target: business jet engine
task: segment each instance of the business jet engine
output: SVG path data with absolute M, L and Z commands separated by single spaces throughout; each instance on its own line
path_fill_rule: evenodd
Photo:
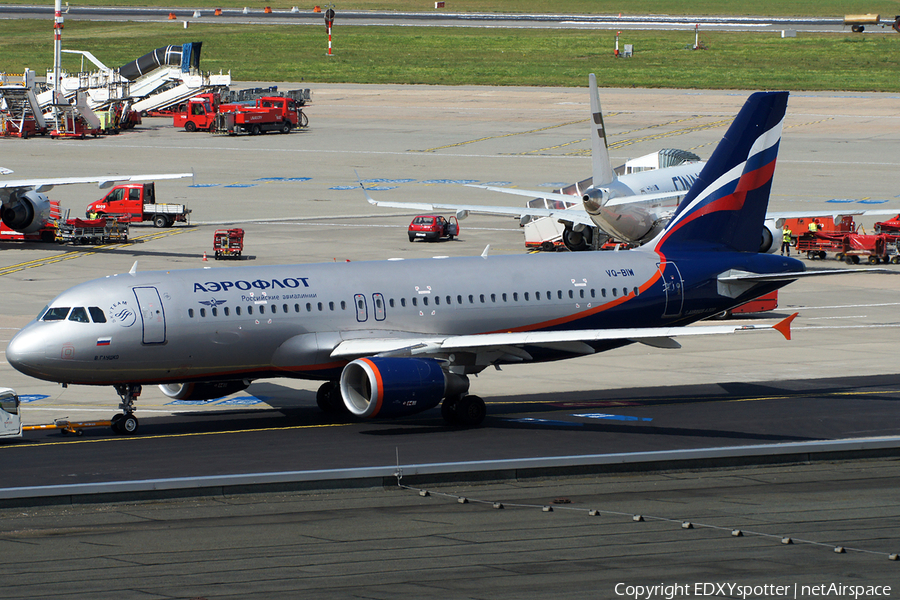
M 759 253 L 774 253 L 780 250 L 782 238 L 782 230 L 777 228 L 774 220 L 768 219 L 764 222 Z
M 412 415 L 436 407 L 443 398 L 458 398 L 468 390 L 468 379 L 462 376 L 444 372 L 438 360 L 423 358 L 370 357 L 354 360 L 344 367 L 340 380 L 341 395 L 348 410 L 356 416 L 367 418 L 386 418 Z
M 4 225 L 13 230 L 26 234 L 38 232 L 49 221 L 51 212 L 51 204 L 48 197 L 33 190 L 13 192 L 3 203 L 0 209 L 0 216 Z
M 244 380 L 240 381 L 206 382 L 175 384 L 165 384 L 159 386 L 160 390 L 168 397 L 178 400 L 204 400 L 215 399 L 241 391 L 245 389 L 250 385 L 249 381 Z

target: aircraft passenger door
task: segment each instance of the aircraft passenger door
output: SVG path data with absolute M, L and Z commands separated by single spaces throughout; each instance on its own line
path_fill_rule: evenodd
M 162 344 L 166 342 L 166 328 L 164 310 L 158 291 L 155 287 L 135 287 L 133 289 L 139 308 L 142 324 L 143 344 Z
M 354 302 L 356 309 L 356 316 L 358 322 L 364 322 L 368 319 L 366 300 L 364 294 L 356 294 L 354 297 Z
M 666 306 L 663 313 L 663 317 L 676 317 L 682 315 L 684 298 L 683 281 L 680 272 L 676 264 L 672 262 L 665 262 L 659 266 L 662 276 L 664 291 L 666 295 Z
M 381 321 L 385 320 L 385 309 L 383 295 L 380 293 L 373 294 L 373 298 L 375 317 L 375 321 Z

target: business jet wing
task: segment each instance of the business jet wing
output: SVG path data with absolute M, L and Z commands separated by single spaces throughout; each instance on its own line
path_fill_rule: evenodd
M 524 207 L 511 207 L 479 205 L 433 203 L 415 202 L 411 203 L 375 200 L 369 197 L 368 201 L 375 206 L 420 211 L 432 211 L 447 210 L 454 211 L 459 219 L 472 214 L 516 217 L 521 220 L 525 217 L 550 217 L 563 222 L 593 226 L 593 222 L 584 210 L 577 207 L 573 209 L 545 209 Z M 570 203 L 573 196 L 567 196 Z
M 194 173 L 179 173 L 173 174 L 123 175 L 112 175 L 81 177 L 43 178 L 8 180 L 0 179 L 0 200 L 5 202 L 13 195 L 22 190 L 34 190 L 39 193 L 43 193 L 59 185 L 96 183 L 100 189 L 108 188 L 117 183 L 186 178 L 193 177 Z
M 342 341 L 330 354 L 333 359 L 351 359 L 369 356 L 421 356 L 442 357 L 452 363 L 454 354 L 474 354 L 478 357 L 476 364 L 488 365 L 502 358 L 504 362 L 519 360 L 530 361 L 532 357 L 525 347 L 537 347 L 588 355 L 597 352 L 588 342 L 614 341 L 637 342 L 659 348 L 675 349 L 681 347 L 674 337 L 730 334 L 740 332 L 767 330 L 776 330 L 789 340 L 791 336 L 790 327 L 796 313 L 773 325 L 742 325 L 696 326 L 559 331 L 514 332 L 451 336 L 427 336 L 415 338 L 361 338 Z
M 580 202 L 581 198 L 572 195 L 539 191 L 474 184 L 466 184 L 467 187 L 479 188 L 491 191 L 535 198 L 541 198 L 571 202 Z M 676 199 L 684 196 L 687 192 L 681 189 L 675 191 L 646 194 L 635 194 L 613 197 L 603 205 L 608 206 L 614 206 L 638 203 L 653 203 L 660 200 Z

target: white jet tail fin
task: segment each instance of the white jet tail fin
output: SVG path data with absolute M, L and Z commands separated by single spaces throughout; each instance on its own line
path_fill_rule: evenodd
M 591 138 L 592 154 L 592 174 L 593 178 L 592 185 L 596 188 L 609 185 L 616 179 L 611 166 L 602 113 L 600 105 L 596 75 L 592 72 L 589 76 L 589 82 L 592 122 Z

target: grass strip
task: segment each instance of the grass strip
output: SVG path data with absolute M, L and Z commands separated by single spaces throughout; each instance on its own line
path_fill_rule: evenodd
M 708 50 L 692 50 L 694 31 L 624 31 L 619 45 L 634 44 L 634 58 L 614 59 L 615 31 L 390 27 L 334 27 L 334 56 L 326 56 L 327 39 L 324 26 L 259 26 L 194 23 L 186 32 L 179 23 L 152 23 L 68 21 L 63 37 L 65 49 L 89 50 L 109 66 L 118 67 L 160 46 L 203 41 L 202 69 L 214 72 L 231 70 L 234 80 L 284 82 L 548 86 L 586 86 L 586 73 L 595 72 L 602 87 L 823 90 L 900 92 L 900 83 L 895 71 L 900 49 L 900 35 L 805 34 L 783 39 L 776 33 L 709 32 L 701 34 Z M 50 20 L 0 20 L 0 70 L 18 74 L 27 66 L 42 74 L 52 63 L 52 32 Z M 66 54 L 63 67 L 76 73 L 80 68 L 80 57 Z

